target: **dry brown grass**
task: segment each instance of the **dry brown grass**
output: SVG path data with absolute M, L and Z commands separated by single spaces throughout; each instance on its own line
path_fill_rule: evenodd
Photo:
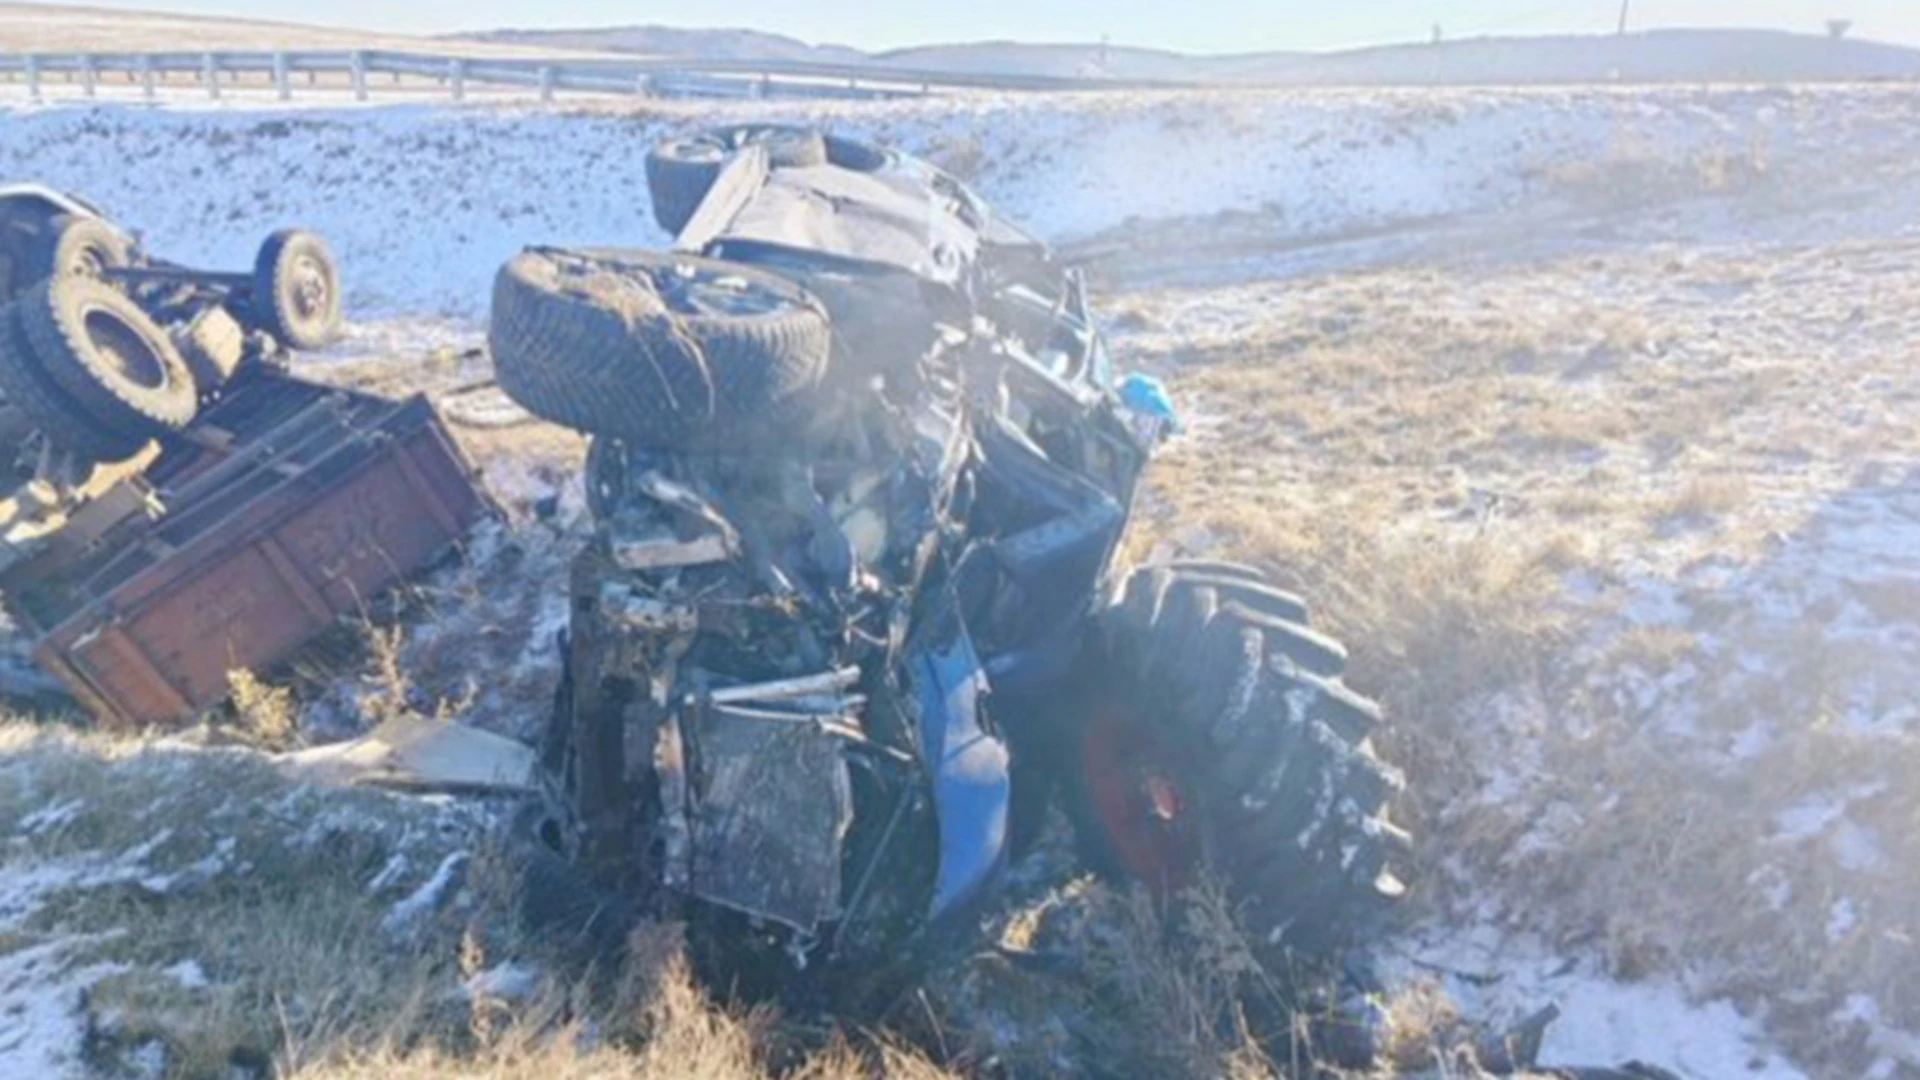
M 638 957 L 619 986 L 595 1001 L 584 988 L 565 995 L 551 990 L 540 1000 L 512 1004 L 476 1002 L 470 1007 L 468 1038 L 420 1044 L 410 1032 L 364 1047 L 339 1046 L 292 1065 L 285 1075 L 302 1080 L 344 1080 L 460 1076 L 484 1080 L 586 1080 L 759 1080 L 776 1076 L 802 1080 L 851 1080 L 873 1076 L 936 1080 L 949 1075 L 916 1053 L 887 1043 L 858 1049 L 844 1038 L 830 1038 L 820 1049 L 803 1049 L 782 1031 L 772 1014 L 738 1013 L 716 1006 L 695 984 L 681 952 L 666 936 L 655 932 L 636 944 Z
M 359 1039 L 421 1016 L 434 950 L 381 932 L 393 885 L 370 891 L 367 883 L 388 865 L 432 861 L 473 833 L 461 816 L 367 792 L 324 792 L 292 786 L 255 753 L 43 730 L 15 724 L 0 732 L 0 832 L 13 838 L 4 862 L 11 872 L 61 874 L 21 927 L 41 940 L 76 940 L 71 961 L 122 965 L 89 992 L 87 1004 L 98 1062 L 110 1063 L 147 1042 L 162 1046 L 176 1076 L 221 1076 L 229 1062 L 263 1062 L 292 1042 Z M 167 970 L 190 960 L 206 973 L 206 987 L 186 987 Z M 50 805 L 69 808 L 50 825 L 31 816 Z
M 233 1067 L 313 1080 L 457 1075 L 489 1080 L 533 1077 L 847 1078 L 1058 1074 L 1257 1077 L 1280 1074 L 1268 1057 L 1280 1008 L 1270 974 L 1255 963 L 1217 896 L 1202 898 L 1172 934 L 1150 901 L 1082 881 L 1049 901 L 1009 912 L 1008 938 L 1042 950 L 1072 949 L 1073 967 L 1036 976 L 988 956 L 955 959 L 886 1030 L 848 1030 L 715 1003 L 694 982 L 676 929 L 647 925 L 631 938 L 616 980 L 574 974 L 569 962 L 512 929 L 512 873 L 490 848 L 480 817 L 375 793 L 297 788 L 253 752 L 50 730 L 15 722 L 0 729 L 0 836 L 13 837 L 0 867 L 126 864 L 126 873 L 59 886 L 0 951 L 63 938 L 81 942 L 66 964 L 115 963 L 87 992 L 88 1062 L 105 1072 L 157 1059 L 168 1078 L 226 1078 Z M 391 924 L 393 906 L 459 850 L 472 852 L 463 887 L 401 932 Z M 531 987 L 509 998 L 461 990 L 467 979 L 504 964 L 539 972 Z M 50 829 L 32 824 L 33 812 L 69 802 L 74 809 Z
M 329 791 L 293 786 L 256 754 L 50 730 L 11 721 L 0 729 L 0 835 L 10 837 L 0 872 L 61 866 L 109 869 L 56 886 L 0 951 L 66 938 L 77 943 L 65 964 L 115 963 L 87 992 L 88 1062 L 105 1073 L 157 1055 L 168 1078 L 227 1078 L 232 1070 L 302 1078 L 468 1076 L 487 1080 L 532 1077 L 850 1078 L 882 1075 L 933 1078 L 947 1075 L 909 1047 L 883 1039 L 828 1036 L 783 1026 L 772 1012 L 740 1013 L 716 1005 L 695 986 L 675 933 L 660 927 L 636 934 L 619 982 L 577 981 L 541 944 L 515 936 L 500 868 L 472 813 L 369 792 Z M 465 889 L 403 931 L 390 924 L 392 906 L 463 847 L 475 853 Z M 509 1001 L 461 991 L 463 980 L 509 959 L 543 972 L 528 995 Z M 48 826 L 32 815 L 61 804 L 72 807 Z
M 1633 213 L 1651 205 L 1681 199 L 1762 193 L 1774 180 L 1769 148 L 1759 136 L 1745 143 L 1703 147 L 1680 153 L 1622 134 L 1605 153 L 1588 161 L 1555 163 L 1535 171 L 1535 177 L 1545 190 L 1587 210 Z M 1622 131 L 1632 131 L 1631 123 L 1623 123 Z
M 1920 605 L 1868 557 L 1840 548 L 1819 564 L 1826 506 L 1899 490 L 1884 477 L 1920 459 L 1920 430 L 1886 423 L 1886 403 L 1914 393 L 1911 331 L 1827 337 L 1844 289 L 1920 295 L 1899 251 L 1846 251 L 1660 259 L 1619 255 L 1468 269 L 1447 277 L 1405 268 L 1247 288 L 1238 303 L 1263 321 L 1219 331 L 1218 296 L 1135 296 L 1129 359 L 1172 378 L 1195 422 L 1155 474 L 1134 556 L 1199 551 L 1262 563 L 1305 593 L 1354 650 L 1353 683 L 1390 706 L 1389 751 L 1414 777 L 1408 815 L 1423 838 L 1421 909 L 1447 918 L 1493 919 L 1543 932 L 1574 955 L 1599 954 L 1621 978 L 1682 971 L 1697 990 L 1765 1009 L 1775 1032 L 1820 1074 L 1859 1075 L 1873 1063 L 1865 1025 L 1832 1021 L 1848 994 L 1871 994 L 1891 1024 L 1920 1027 L 1920 999 L 1898 966 L 1912 958 L 1916 909 L 1911 736 L 1860 737 L 1857 717 L 1914 702 L 1899 646 L 1835 634 L 1830 621 L 1863 608 L 1889 628 L 1915 622 Z M 1843 808 L 1804 839 L 1783 839 L 1784 822 L 1838 794 Z M 1799 593 L 1812 598 L 1797 629 L 1766 610 Z M 1805 291 L 1814 267 L 1858 284 Z M 1839 348 L 1845 366 L 1799 360 Z
M 242 669 L 229 672 L 230 699 L 237 726 L 249 741 L 268 749 L 289 749 L 300 741 L 298 706 L 291 688 L 269 684 L 250 671 Z

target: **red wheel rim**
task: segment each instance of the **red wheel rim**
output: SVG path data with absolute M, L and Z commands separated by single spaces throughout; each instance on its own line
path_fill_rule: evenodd
M 1201 852 L 1191 797 L 1178 778 L 1170 753 L 1137 707 L 1109 700 L 1095 709 L 1082 734 L 1080 753 L 1089 806 L 1120 869 L 1165 895 L 1189 885 Z

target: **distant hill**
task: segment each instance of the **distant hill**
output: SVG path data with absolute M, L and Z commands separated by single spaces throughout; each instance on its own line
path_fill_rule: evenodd
M 0 52 L 91 50 L 114 51 L 199 49 L 356 48 L 433 51 L 471 55 L 634 55 L 754 61 L 771 60 L 902 67 L 954 73 L 1035 75 L 1232 85 L 1341 86 L 1582 83 L 1589 82 L 1783 82 L 1920 80 L 1920 49 L 1807 34 L 1744 30 L 1665 30 L 1631 34 L 1475 38 L 1317 53 L 1266 52 L 1231 55 L 1195 55 L 1157 49 L 1084 43 L 961 42 L 871 52 L 747 29 L 694 29 L 647 25 L 570 29 L 502 29 L 430 38 L 367 32 L 349 28 L 0 0 Z
M 1306 84 L 1518 84 L 1614 81 L 1639 82 L 1807 82 L 1920 78 L 1920 50 L 1886 44 L 1771 31 L 1721 30 L 1666 30 L 1619 36 L 1568 36 L 1469 39 L 1433 45 L 1397 45 L 1310 56 L 1262 59 L 1233 71 L 1229 79 Z
M 1627 82 L 1786 82 L 1920 79 L 1920 50 L 1862 40 L 1834 40 L 1823 36 L 1759 30 L 1664 30 L 1630 34 L 1484 38 L 1375 47 L 1323 53 L 1276 52 L 1204 56 L 1153 49 L 1085 44 L 1037 44 L 1001 41 L 928 45 L 871 53 L 845 46 L 815 45 L 784 36 L 745 30 L 686 30 L 652 26 L 572 30 L 501 30 L 462 37 L 491 43 L 718 59 L 775 59 L 902 67 L 955 73 L 1041 75 L 1248 85 L 1429 85 Z
M 1197 57 L 1167 50 L 1082 44 L 1037 44 L 997 41 L 912 47 L 871 54 L 872 62 L 893 66 L 945 72 L 982 73 L 1155 80 L 1192 81 L 1213 78 L 1212 69 L 1221 58 Z M 1260 53 L 1257 60 L 1282 64 L 1311 54 Z
M 781 60 L 833 63 L 862 63 L 870 60 L 869 54 L 847 46 L 813 45 L 788 36 L 743 29 L 690 29 L 648 25 L 571 30 L 504 29 L 449 36 L 463 40 L 554 49 L 574 49 L 641 54 L 652 56 L 691 56 L 706 59 Z
M 415 36 L 252 19 L 218 17 L 62 4 L 28 3 L 0 0 L 0 52 L 135 51 L 314 49 L 432 50 L 459 55 L 525 57 L 549 54 L 504 43 L 487 44 L 464 41 L 439 41 Z

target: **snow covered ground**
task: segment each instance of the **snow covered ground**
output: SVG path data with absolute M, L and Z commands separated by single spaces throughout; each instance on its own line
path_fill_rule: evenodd
M 1270 241 L 1336 236 L 1420 219 L 1511 210 L 1585 186 L 1613 191 L 1622 176 L 1654 193 L 1680 185 L 1742 185 L 1768 167 L 1865 182 L 1852 167 L 1865 148 L 1879 153 L 1920 141 L 1920 95 L 1894 88 L 1729 91 L 1588 89 L 1568 90 L 965 97 L 896 104 L 700 105 L 645 111 L 411 107 L 267 109 L 248 107 L 30 106 L 0 87 L 6 170 L 81 190 L 176 258 L 244 267 L 266 229 L 296 221 L 327 234 L 351 268 L 354 310 L 362 318 L 480 317 L 494 268 L 524 243 L 659 243 L 666 238 L 650 220 L 642 161 L 652 140 L 690 127 L 744 117 L 822 123 L 919 151 L 967 176 L 1004 211 L 1060 243 L 1110 236 L 1127 225 L 1229 216 L 1234 230 Z
M 280 777 L 259 754 L 165 742 L 74 738 L 10 723 L 0 726 L 0 1076 L 19 1077 L 213 1075 L 205 1063 L 164 1040 L 196 1022 L 210 1032 L 235 1026 L 234 1002 L 253 994 L 284 995 L 297 1024 L 345 1005 L 372 986 L 396 999 L 414 988 L 387 985 L 377 968 L 435 931 L 425 925 L 452 900 L 440 883 L 478 841 L 483 816 L 464 806 L 297 785 Z M 358 986 L 336 976 L 353 953 L 366 981 Z
M 1163 469 L 1161 545 L 1232 552 L 1292 567 L 1309 593 L 1344 600 L 1331 619 L 1355 641 L 1364 688 L 1394 705 L 1426 838 L 1424 924 L 1384 950 L 1400 975 L 1438 978 L 1469 1011 L 1511 1018 L 1558 999 L 1567 1015 L 1547 1044 L 1554 1062 L 1646 1059 L 1693 1079 L 1919 1075 L 1913 766 L 1920 766 L 1920 374 L 1920 92 L 1892 87 L 1178 94 L 631 109 L 34 106 L 0 99 L 0 179 L 34 179 L 84 192 L 172 258 L 240 268 L 269 229 L 297 223 L 326 233 L 346 263 L 355 328 L 349 342 L 313 364 L 373 380 L 434 382 L 407 365 L 478 344 L 493 270 L 526 243 L 658 244 L 641 167 L 646 146 L 662 134 L 733 118 L 808 121 L 899 143 L 959 171 L 1001 208 L 1095 268 L 1124 358 L 1169 376 L 1194 423 Z M 499 728 L 533 700 L 551 608 L 496 581 L 515 687 L 474 686 Z M 527 467 L 504 442 L 487 461 L 522 505 L 546 489 L 564 452 Z M 0 862 L 0 898 L 30 886 L 33 863 Z M 92 973 L 48 961 L 48 994 Z

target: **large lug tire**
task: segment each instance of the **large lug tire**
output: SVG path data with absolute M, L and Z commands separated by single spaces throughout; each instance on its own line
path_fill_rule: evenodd
M 31 247 L 26 265 L 20 269 L 17 284 L 22 288 L 55 277 L 75 276 L 100 278 L 106 270 L 127 268 L 134 262 L 134 248 L 132 240 L 102 219 L 59 214 L 50 220 L 43 235 Z
M 93 462 L 119 461 L 134 455 L 144 442 L 105 429 L 51 379 L 41 367 L 22 326 L 18 304 L 0 308 L 0 396 L 55 447 Z
M 797 399 L 822 378 L 830 346 L 829 322 L 818 300 L 787 280 L 758 270 L 714 260 L 649 251 L 531 249 L 507 262 L 496 278 L 488 337 L 499 384 L 520 405 L 547 420 L 639 448 L 692 449 L 773 436 Z
M 169 337 L 134 301 L 108 284 L 82 277 L 54 277 L 28 290 L 18 302 L 23 327 L 37 359 L 55 383 L 101 426 L 120 436 L 143 439 L 186 427 L 197 413 L 198 393 L 191 373 Z
M 732 155 L 751 144 L 767 149 L 770 166 L 777 168 L 812 167 L 828 163 L 828 143 L 818 131 L 775 125 L 744 125 L 711 130 L 689 137 L 664 140 L 649 150 L 645 165 L 655 221 L 666 231 L 677 236 L 690 220 Z
M 256 254 L 249 307 L 255 326 L 291 349 L 315 351 L 335 342 L 341 334 L 342 300 L 339 267 L 326 243 L 318 235 L 299 229 L 284 229 L 270 235 Z
M 1405 784 L 1400 773 L 1376 757 L 1370 735 L 1381 719 L 1378 707 L 1340 682 L 1345 650 L 1308 627 L 1298 599 L 1227 566 L 1143 569 L 1128 580 L 1120 601 L 1102 614 L 1092 638 L 1083 685 L 1089 688 L 1073 730 L 1065 797 L 1083 849 L 1096 870 L 1171 894 L 1210 873 L 1228 888 L 1250 931 L 1267 944 L 1314 954 L 1336 948 L 1406 891 L 1395 871 L 1410 850 L 1411 838 L 1389 818 L 1388 806 Z

